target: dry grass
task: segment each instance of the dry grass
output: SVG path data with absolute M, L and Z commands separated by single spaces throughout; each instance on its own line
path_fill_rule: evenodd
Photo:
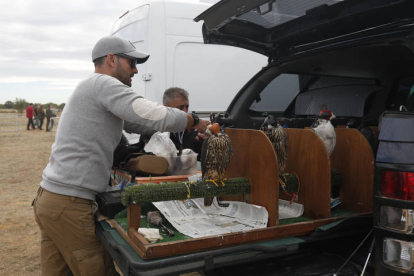
M 0 124 L 0 173 L 2 177 L 0 193 L 0 275 L 19 276 L 36 276 L 41 275 L 40 266 L 40 231 L 35 221 L 33 211 L 31 204 L 35 196 L 42 177 L 42 173 L 48 162 L 53 142 L 54 142 L 55 132 L 40 131 L 39 129 L 27 131 L 26 128 L 27 119 L 23 117 L 18 120 L 20 120 L 20 129 L 21 133 L 19 137 L 17 132 L 1 132 L 2 126 Z M 183 274 L 189 276 L 202 276 L 198 272 Z M 44 125 L 43 130 L 47 127 Z
M 26 131 L 26 118 L 20 118 L 20 127 L 21 133 L 20 138 L 16 132 L 0 132 L 0 172 L 2 176 L 0 195 L 0 270 L 0 275 L 40 275 L 40 232 L 34 219 L 33 210 L 31 206 L 32 201 L 35 196 L 41 180 L 42 172 L 48 162 L 52 145 L 54 141 L 54 133 L 37 130 Z
M 46 126 L 43 126 L 43 132 L 37 129 L 28 131 L 26 129 L 27 119 L 23 117 L 19 118 L 20 124 L 20 138 L 17 132 L 1 132 L 1 130 L 6 130 L 17 129 L 17 124 L 14 123 L 6 125 L 4 119 L 0 125 L 0 174 L 3 175 L 1 183 L 0 198 L 0 275 L 23 276 L 41 275 L 40 264 L 40 231 L 35 221 L 33 211 L 31 204 L 35 196 L 42 178 L 42 173 L 48 162 L 55 136 L 55 132 L 45 132 Z M 0 116 L 5 115 L 0 112 Z
M 2 113 L 17 113 L 19 112 L 15 109 L 1 109 L 0 113 L 1 112 Z

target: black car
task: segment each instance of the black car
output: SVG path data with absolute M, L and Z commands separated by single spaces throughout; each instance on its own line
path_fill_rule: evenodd
M 259 130 L 274 119 L 273 123 L 298 133 L 311 127 L 324 109 L 337 115 L 331 122 L 337 131 L 343 127 L 360 136 L 359 142 L 367 144 L 370 173 L 362 182 L 348 171 L 343 182 L 350 183 L 346 178 L 353 177 L 352 189 L 342 186 L 341 197 L 345 188 L 349 202 L 343 201 L 340 206 L 347 204 L 354 209 L 363 211 L 326 227 L 299 237 L 293 235 L 283 239 L 271 239 L 261 242 L 236 245 L 154 260 L 143 260 L 114 229 L 102 221 L 97 228 L 98 235 L 125 275 L 173 275 L 203 269 L 207 275 L 335 275 L 359 275 L 367 263 L 365 275 L 405 275 L 414 273 L 414 102 L 414 0 L 222 0 L 198 16 L 195 21 L 203 20 L 204 43 L 221 44 L 244 48 L 268 56 L 268 64 L 248 81 L 236 96 L 225 113 L 217 115 L 219 124 L 226 127 Z M 301 228 L 330 218 L 333 212 L 329 210 L 327 216 L 312 210 L 315 219 L 296 224 Z M 354 138 L 350 134 L 340 154 L 356 153 L 358 144 L 350 143 L 354 148 L 346 148 L 347 143 Z M 347 162 L 359 163 L 363 158 L 356 155 L 354 160 L 348 156 Z M 317 192 L 311 201 L 322 201 Z M 366 262 L 370 251 L 375 257 Z M 302 186 L 298 200 L 307 188 Z M 284 226 L 271 226 L 277 232 Z M 289 139 L 289 148 L 297 146 Z M 332 154 L 340 161 L 335 148 Z M 365 133 L 370 145 L 361 134 Z M 360 202 L 361 194 L 366 201 Z
M 414 98 L 411 89 L 414 85 L 413 48 L 413 1 L 395 0 L 301 0 L 251 1 L 229 0 L 220 2 L 200 15 L 195 20 L 204 20 L 203 31 L 205 43 L 230 45 L 251 50 L 269 56 L 268 65 L 250 80 L 246 80 L 246 84 L 231 103 L 221 123 L 239 128 L 248 128 L 259 129 L 264 119 L 264 114 L 273 114 L 287 126 L 302 128 L 310 125 L 324 104 L 338 116 L 332 124 L 356 126 L 363 120 L 377 127 L 381 113 L 386 110 L 412 110 L 414 106 Z
M 372 152 L 377 155 L 375 176 L 374 199 L 375 269 L 377 275 L 393 275 L 412 274 L 414 270 L 414 237 L 413 233 L 414 215 L 414 161 L 413 138 L 414 79 L 414 1 L 405 0 L 223 0 L 201 14 L 195 20 L 204 20 L 203 28 L 204 42 L 208 44 L 221 44 L 244 48 L 268 56 L 268 65 L 250 79 L 236 96 L 225 113 L 220 115 L 219 123 L 227 127 L 250 129 L 260 129 L 271 114 L 283 127 L 300 129 L 310 127 L 321 111 L 328 109 L 337 116 L 331 123 L 337 128 L 342 127 L 374 130 L 379 136 L 380 143 L 377 151 L 377 141 L 371 140 Z M 383 116 L 385 125 L 381 126 Z

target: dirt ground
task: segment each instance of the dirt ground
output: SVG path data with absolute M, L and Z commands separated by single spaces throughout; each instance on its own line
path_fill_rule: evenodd
M 27 276 L 34 275 L 40 275 L 40 232 L 34 219 L 33 210 L 31 206 L 32 201 L 35 196 L 41 180 L 42 172 L 48 162 L 52 145 L 54 141 L 55 132 L 40 131 L 39 129 L 27 131 L 25 125 L 26 119 L 22 117 L 20 127 L 21 133 L 19 137 L 17 132 L 0 132 L 0 173 L 2 177 L 0 193 L 0 275 L 23 275 Z
M 44 126 L 42 131 L 37 129 L 28 131 L 26 129 L 26 118 L 23 117 L 19 119 L 20 123 L 20 136 L 15 132 L 1 132 L 6 129 L 2 125 L 6 120 L 0 120 L 0 173 L 2 176 L 0 195 L 0 275 L 17 276 L 36 276 L 41 275 L 40 266 L 40 232 L 34 218 L 33 210 L 31 204 L 35 196 L 42 177 L 42 173 L 48 162 L 56 132 L 46 132 Z M 181 275 L 191 276 L 202 275 L 195 272 Z M 5 115 L 0 112 L 0 117 Z M 7 128 L 9 130 L 13 128 Z

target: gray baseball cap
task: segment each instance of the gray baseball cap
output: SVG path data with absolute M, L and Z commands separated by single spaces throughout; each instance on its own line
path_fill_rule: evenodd
M 123 38 L 115 36 L 108 36 L 102 38 L 97 42 L 92 51 L 92 62 L 98 58 L 106 56 L 110 53 L 115 54 L 122 54 L 137 60 L 137 63 L 142 63 L 146 62 L 149 57 L 149 54 L 144 53 L 137 51 L 134 45 L 129 41 Z

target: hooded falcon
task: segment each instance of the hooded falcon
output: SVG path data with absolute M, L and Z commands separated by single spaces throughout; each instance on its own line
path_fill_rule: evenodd
M 214 123 L 213 125 L 208 126 L 208 130 L 206 133 L 210 132 L 211 136 L 203 142 L 201 153 L 201 159 L 202 181 L 211 181 L 218 187 L 217 181 L 221 183 L 224 187 L 224 175 L 229 164 L 233 153 L 231 140 L 228 135 L 221 131 L 218 123 Z M 211 206 L 214 198 L 204 198 L 204 204 L 206 207 Z M 222 207 L 227 207 L 229 204 L 222 204 L 217 200 L 218 204 Z
M 332 118 L 333 119 L 337 117 L 330 111 L 326 109 L 320 111 L 318 118 L 315 120 L 311 126 L 313 131 L 318 135 L 323 142 L 327 150 L 328 154 L 328 156 L 330 156 L 334 149 L 336 144 L 336 134 L 333 126 L 331 122 Z
M 279 175 L 284 174 L 286 169 L 287 160 L 288 144 L 288 138 L 286 133 L 283 127 L 282 127 L 278 121 L 275 128 L 273 125 L 276 121 L 273 115 L 269 115 L 265 120 L 263 124 L 264 128 L 262 129 L 271 142 L 273 146 L 277 156 L 278 165 L 279 171 Z
M 378 137 L 375 131 L 370 128 L 368 122 L 361 122 L 360 126 L 359 126 L 356 128 L 367 140 L 374 154 L 374 156 L 376 156 L 379 140 L 378 142 Z

